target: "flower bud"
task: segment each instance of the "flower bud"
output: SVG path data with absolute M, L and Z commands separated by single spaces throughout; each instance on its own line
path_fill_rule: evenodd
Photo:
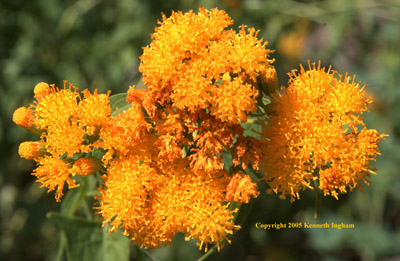
M 99 159 L 95 158 L 80 158 L 75 162 L 73 166 L 70 170 L 70 173 L 74 175 L 74 174 L 79 175 L 83 177 L 93 174 L 100 170 L 101 166 L 101 162 Z
M 36 125 L 35 124 L 35 118 L 34 111 L 29 108 L 25 107 L 21 107 L 17 109 L 16 109 L 13 115 L 13 121 L 19 126 L 25 129 L 34 134 L 39 135 L 42 133 L 42 130 L 38 129 Z
M 34 89 L 34 97 L 39 101 L 41 100 L 50 93 L 50 88 L 49 84 L 48 84 L 44 82 L 37 83 Z
M 276 70 L 275 67 L 271 66 L 272 67 L 268 67 L 260 76 L 261 83 L 261 87 L 264 93 L 268 95 L 270 95 L 274 92 L 279 88 L 279 83 Z
M 33 142 L 31 141 L 27 141 L 29 142 L 24 142 L 20 144 L 18 152 L 22 159 L 23 158 L 29 160 L 33 160 L 39 157 L 44 156 L 46 152 L 46 149 L 42 142 L 37 141 Z
M 19 107 L 21 108 L 16 109 L 13 115 L 13 121 L 19 126 L 27 129 L 28 128 L 32 128 L 30 127 L 34 126 L 34 116 L 33 111 L 29 108 L 23 107 Z

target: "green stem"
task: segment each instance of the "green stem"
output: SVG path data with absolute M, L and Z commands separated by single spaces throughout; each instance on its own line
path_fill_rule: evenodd
M 216 252 L 217 248 L 217 246 L 215 246 L 212 248 L 206 253 L 198 259 L 196 260 L 199 261 L 203 261 L 207 259 L 209 257 Z
M 322 194 L 320 190 L 319 189 L 319 185 L 317 180 L 314 180 L 314 186 L 316 193 L 315 210 L 314 217 L 316 220 L 319 216 L 321 205 L 322 198 Z M 319 168 L 316 168 L 314 172 L 314 176 L 317 176 L 319 179 Z
M 67 242 L 66 236 L 64 231 L 62 229 L 60 232 L 59 241 L 60 239 L 59 244 L 57 254 L 56 260 L 58 261 L 62 261 L 63 260 L 63 256 L 64 252 Z
M 321 193 L 317 187 L 316 190 L 316 202 L 314 217 L 316 220 L 319 216 L 321 203 L 322 196 Z
M 92 211 L 91 213 L 91 208 L 90 208 L 86 199 L 83 199 L 82 204 L 85 214 L 88 220 L 92 220 L 93 218 Z

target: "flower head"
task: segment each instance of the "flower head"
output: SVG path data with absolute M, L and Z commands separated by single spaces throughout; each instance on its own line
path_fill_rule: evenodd
M 136 103 L 132 103 L 132 106 L 128 109 L 119 114 L 115 118 L 111 118 L 110 123 L 107 125 L 102 127 L 99 134 L 101 141 L 95 146 L 106 148 L 108 151 L 103 159 L 106 163 L 112 156 L 114 152 L 120 156 L 128 154 L 131 151 L 137 151 L 141 146 L 138 144 L 142 144 L 144 140 L 147 140 L 146 131 L 152 127 L 146 120 L 141 111 L 140 105 Z
M 64 86 L 61 90 L 53 85 L 42 82 L 36 85 L 34 90 L 36 101 L 28 108 L 20 108 L 14 114 L 14 121 L 19 125 L 31 130 L 37 130 L 37 133 L 41 134 L 41 140 L 37 142 L 25 142 L 20 145 L 19 152 L 20 156 L 27 159 L 33 159 L 37 161 L 38 167 L 33 171 L 33 175 L 37 176 L 37 181 L 42 183 L 42 187 L 46 187 L 50 190 L 56 190 L 56 200 L 60 200 L 65 182 L 72 188 L 78 186 L 71 177 L 76 174 L 82 176 L 93 174 L 101 168 L 100 160 L 92 158 L 81 158 L 76 161 L 74 157 L 78 153 L 87 153 L 91 152 L 98 137 L 98 132 L 100 128 L 110 125 L 110 117 L 111 109 L 109 103 L 109 94 L 97 94 L 97 90 L 92 94 L 87 90 L 83 91 L 83 97 L 77 92 L 77 88 L 71 84 L 67 87 L 67 82 L 65 81 Z M 71 167 L 72 161 L 75 164 Z
M 76 90 L 76 87 L 70 83 L 68 89 L 66 86 L 67 82 L 65 80 L 64 84 L 64 88 L 60 90 L 54 86 L 50 89 L 50 93 L 38 101 L 35 106 L 35 122 L 38 127 L 42 129 L 45 129 L 65 124 L 69 124 L 70 120 L 74 118 L 77 114 L 78 104 L 78 99 L 79 95 Z
M 34 175 L 37 177 L 37 181 L 42 183 L 41 187 L 47 187 L 49 192 L 56 189 L 56 200 L 59 201 L 63 195 L 64 184 L 67 183 L 69 188 L 73 188 L 79 186 L 71 177 L 69 171 L 70 167 L 66 162 L 58 158 L 49 156 L 44 156 L 44 157 L 37 159 L 38 167 L 33 171 L 32 175 Z
M 259 193 L 257 186 L 251 179 L 249 175 L 246 175 L 242 173 L 236 173 L 231 179 L 228 185 L 226 197 L 228 201 L 236 201 L 240 203 L 247 203 L 249 202 L 251 197 L 257 197 Z
M 85 130 L 88 135 L 92 135 L 101 128 L 107 126 L 111 121 L 111 108 L 109 103 L 109 99 L 110 91 L 106 94 L 98 94 L 97 89 L 92 93 L 87 89 L 82 92 L 84 97 L 80 102 L 78 106 L 78 113 L 77 117 L 79 122 L 80 127 L 85 129 Z
M 360 182 L 370 175 L 369 162 L 380 152 L 376 149 L 380 139 L 387 135 L 380 135 L 374 130 L 365 129 L 359 133 L 358 126 L 364 126 L 361 114 L 368 110 L 367 106 L 373 101 L 364 95 L 364 87 L 360 88 L 359 84 L 349 78 L 346 73 L 344 77 L 329 69 L 326 71 L 318 65 L 312 64 L 306 72 L 302 66 L 300 73 L 291 74 L 291 79 L 288 87 L 283 94 L 276 93 L 273 97 L 274 113 L 262 134 L 266 139 L 264 167 L 265 173 L 264 178 L 270 186 L 269 192 L 279 193 L 283 199 L 286 195 L 290 195 L 292 200 L 299 197 L 299 190 L 306 188 L 312 188 L 309 181 L 319 179 L 319 187 L 325 195 L 329 194 L 337 198 L 338 193 L 345 193 L 348 189 L 352 190 L 357 186 L 361 186 Z
M 252 28 L 246 30 L 244 25 L 238 33 L 226 29 L 233 22 L 224 11 L 215 9 L 211 10 L 200 9 L 197 15 L 191 11 L 187 13 L 173 13 L 170 18 L 163 17 L 163 21 L 152 36 L 153 40 L 150 46 L 145 47 L 141 59 L 140 70 L 143 74 L 143 80 L 149 89 L 151 96 L 157 100 L 158 104 L 162 105 L 172 102 L 173 107 L 195 113 L 204 109 L 210 110 L 216 118 L 234 123 L 245 122 L 248 114 L 255 110 L 256 99 L 258 95 L 257 84 L 257 78 L 271 67 L 272 60 L 268 60 L 268 56 L 271 51 L 265 48 L 267 43 L 257 38 L 257 32 Z
M 187 239 L 194 238 L 199 241 L 198 246 L 207 248 L 207 244 L 216 243 L 220 249 L 223 239 L 240 227 L 233 224 L 233 212 L 223 204 L 227 181 L 222 174 L 219 178 L 213 178 L 206 175 L 197 175 L 186 168 L 189 162 L 186 158 L 167 163 L 159 162 L 146 162 L 140 161 L 140 155 L 131 154 L 124 157 L 119 157 L 110 163 L 108 174 L 103 176 L 104 182 L 104 188 L 100 188 L 101 195 L 98 209 L 102 216 L 104 224 L 110 221 L 112 232 L 121 227 L 125 232 L 136 244 L 149 248 L 157 248 L 163 245 L 170 244 L 176 233 L 185 233 Z

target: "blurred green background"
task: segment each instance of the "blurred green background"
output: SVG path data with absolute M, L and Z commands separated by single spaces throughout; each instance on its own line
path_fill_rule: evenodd
M 0 172 L 0 260 L 54 260 L 57 252 L 59 230 L 54 223 L 46 219 L 47 211 L 59 211 L 60 205 L 54 201 L 54 193 L 47 194 L 30 174 L 35 162 L 20 159 L 17 153 L 19 142 L 37 139 L 12 123 L 13 110 L 21 106 L 27 106 L 31 103 L 35 84 L 41 81 L 62 85 L 62 80 L 69 80 L 82 90 L 86 88 L 103 92 L 110 89 L 113 94 L 127 91 L 129 85 L 135 84 L 140 78 L 138 67 L 142 47 L 150 43 L 150 37 L 162 12 L 169 16 L 172 10 L 188 11 L 199 7 L 224 9 L 235 20 L 234 29 L 243 24 L 260 30 L 259 36 L 268 41 L 269 48 L 277 50 L 273 54 L 281 85 L 286 85 L 288 71 L 299 68 L 299 63 L 306 65 L 308 59 L 330 65 L 340 73 L 357 74 L 357 80 L 368 83 L 367 92 L 374 97 L 375 102 L 364 118 L 368 127 L 390 135 L 380 146 L 382 154 L 377 161 L 378 175 L 372 178 L 372 185 L 359 192 L 342 195 L 339 200 L 323 198 L 320 219 L 312 219 L 314 208 L 314 192 L 302 192 L 301 200 L 291 203 L 263 193 L 257 198 L 254 209 L 240 231 L 232 237 L 232 244 L 223 248 L 221 252 L 212 256 L 209 260 L 400 260 L 400 39 L 400 0 L 330 0 L 320 1 L 202 0 L 145 1 L 131 0 L 111 1 L 89 0 L 67 0 L 57 1 L 35 0 L 0 0 L 0 129 L 1 157 Z M 202 255 L 193 242 L 186 243 L 179 234 L 172 246 L 154 251 L 152 255 L 158 260 L 194 260 Z M 265 230 L 256 228 L 255 223 L 294 222 L 324 223 L 329 222 L 355 224 L 355 229 L 342 230 L 324 229 L 295 229 Z M 136 261 L 136 253 L 132 247 L 131 259 Z

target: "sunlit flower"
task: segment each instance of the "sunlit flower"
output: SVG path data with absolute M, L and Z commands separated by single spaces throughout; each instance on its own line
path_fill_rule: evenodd
M 138 150 L 143 140 L 147 130 L 151 128 L 151 125 L 146 120 L 141 110 L 140 104 L 132 103 L 131 107 L 119 114 L 114 119 L 113 117 L 108 125 L 101 128 L 99 135 L 102 142 L 100 142 L 95 146 L 106 148 L 108 151 L 103 160 L 108 161 L 114 152 L 120 155 L 124 155 L 133 150 Z
M 135 155 L 124 157 L 120 157 L 110 163 L 107 175 L 103 175 L 104 183 L 104 189 L 101 189 L 101 197 L 99 211 L 103 219 L 105 225 L 108 221 L 111 225 L 111 232 L 115 231 L 119 228 L 123 229 L 126 235 L 128 235 L 139 245 L 149 248 L 155 248 L 160 247 L 163 242 L 162 235 L 158 236 L 154 222 L 151 221 L 152 204 L 154 204 L 154 195 L 160 185 L 165 184 L 166 178 L 148 163 L 140 163 L 140 159 Z
M 71 84 L 67 85 L 67 81 L 65 81 L 64 86 L 61 90 L 53 85 L 42 82 L 36 85 L 34 91 L 36 100 L 30 108 L 26 108 L 18 109 L 15 113 L 15 121 L 29 130 L 34 129 L 38 130 L 41 135 L 41 140 L 36 142 L 25 142 L 20 145 L 19 153 L 23 158 L 37 160 L 38 167 L 33 171 L 33 175 L 37 176 L 38 180 L 44 186 L 52 190 L 56 190 L 56 200 L 60 200 L 65 182 L 71 187 L 79 186 L 71 179 L 71 175 L 76 175 L 86 176 L 100 170 L 101 162 L 99 159 L 89 158 L 82 158 L 74 162 L 72 158 L 76 153 L 86 153 L 91 152 L 95 142 L 98 138 L 96 131 L 103 127 L 109 125 L 111 109 L 109 103 L 109 94 L 97 94 L 97 90 L 92 94 L 87 90 L 83 91 L 83 97 L 80 96 L 76 87 Z M 71 168 L 72 162 L 76 163 Z
M 76 90 L 76 87 L 70 83 L 68 88 L 66 87 L 67 83 L 65 80 L 64 84 L 64 88 L 60 90 L 54 86 L 50 88 L 51 93 L 43 97 L 39 102 L 35 102 L 35 122 L 38 127 L 42 129 L 46 129 L 51 126 L 54 127 L 65 124 L 70 122 L 71 118 L 76 117 L 78 110 L 78 99 L 79 95 Z
M 228 185 L 227 190 L 226 197 L 228 201 L 235 201 L 241 203 L 247 203 L 250 201 L 251 197 L 257 197 L 259 193 L 257 186 L 251 179 L 250 176 L 242 173 L 236 173 L 231 179 Z
M 313 64 L 306 72 L 302 66 L 299 74 L 293 73 L 288 87 L 282 95 L 278 93 L 273 96 L 274 112 L 263 132 L 266 141 L 264 166 L 265 174 L 264 178 L 270 186 L 269 192 L 277 193 L 284 199 L 286 195 L 290 195 L 292 200 L 299 197 L 299 190 L 306 188 L 312 188 L 309 181 L 319 179 L 319 189 L 323 190 L 325 195 L 331 195 L 337 198 L 338 193 L 343 193 L 356 187 L 372 173 L 369 164 L 379 152 L 377 148 L 380 139 L 387 135 L 380 135 L 374 130 L 363 129 L 360 133 L 357 127 L 364 126 L 361 115 L 372 101 L 369 97 L 365 97 L 364 86 L 360 89 L 360 85 L 346 75 L 340 75 L 333 71 L 322 68 Z
M 56 200 L 59 201 L 63 195 L 64 184 L 67 183 L 69 188 L 73 188 L 79 186 L 71 177 L 69 171 L 69 165 L 62 160 L 56 157 L 44 156 L 44 157 L 37 159 L 38 167 L 33 171 L 32 175 L 34 175 L 37 177 L 37 181 L 42 183 L 41 187 L 47 187 L 49 192 L 56 189 Z
M 220 248 L 223 239 L 227 239 L 227 235 L 232 234 L 234 229 L 240 228 L 232 223 L 233 211 L 229 210 L 227 205 L 222 204 L 225 200 L 224 194 L 226 189 L 227 181 L 224 175 L 217 175 L 221 178 L 213 178 L 206 175 L 196 175 L 186 168 L 189 163 L 187 159 L 181 159 L 167 164 L 152 162 L 140 162 L 141 156 L 132 154 L 124 157 L 119 157 L 110 163 L 108 174 L 103 176 L 105 187 L 100 189 L 101 195 L 98 209 L 103 218 L 104 225 L 108 221 L 111 225 L 111 233 L 121 227 L 124 231 L 125 235 L 130 236 L 135 243 L 146 248 L 157 248 L 163 245 L 170 244 L 176 233 L 180 232 L 185 233 L 187 239 L 192 238 L 197 239 L 199 247 L 207 249 L 207 245 L 214 243 Z
M 258 95 L 257 84 L 257 78 L 271 67 L 272 60 L 268 60 L 268 56 L 271 51 L 265 48 L 267 43 L 257 38 L 257 32 L 252 28 L 246 30 L 243 25 L 239 33 L 226 29 L 233 22 L 224 11 L 214 9 L 210 11 L 201 8 L 197 15 L 191 11 L 184 14 L 174 12 L 170 18 L 163 17 L 163 21 L 152 36 L 153 40 L 150 46 L 145 47 L 141 59 L 140 70 L 143 74 L 143 80 L 149 89 L 149 94 L 146 99 L 154 98 L 161 105 L 171 102 L 178 109 L 196 113 L 200 110 L 208 109 L 216 118 L 234 123 L 245 122 L 248 114 L 255 110 L 256 99 Z
M 109 103 L 109 94 L 97 94 L 97 90 L 92 94 L 87 90 L 83 91 L 83 97 L 80 96 L 76 88 L 70 83 L 67 89 L 67 83 L 65 80 L 64 88 L 60 90 L 53 85 L 50 87 L 44 83 L 39 83 L 35 88 L 35 94 L 40 96 L 34 106 L 35 122 L 39 127 L 45 131 L 42 135 L 47 150 L 53 154 L 61 155 L 65 153 L 71 158 L 74 153 L 90 152 L 90 143 L 98 139 L 85 136 L 87 135 L 91 136 L 103 126 L 109 125 L 111 115 L 111 109 Z
M 66 153 L 68 157 L 72 157 L 76 153 L 87 152 L 91 151 L 89 145 L 84 145 L 84 136 L 86 133 L 84 129 L 75 121 L 68 121 L 63 124 L 59 123 L 60 124 L 51 125 L 48 127 L 46 132 L 41 135 L 45 140 L 45 145 L 48 151 L 53 154 L 60 155 Z
M 93 135 L 95 131 L 100 129 L 100 128 L 108 125 L 110 121 L 111 113 L 111 108 L 109 102 L 109 98 L 110 92 L 107 94 L 98 94 L 96 89 L 92 95 L 87 89 L 82 92 L 84 97 L 79 103 L 78 108 L 78 118 L 79 124 L 81 128 L 85 128 L 86 133 L 89 135 Z

